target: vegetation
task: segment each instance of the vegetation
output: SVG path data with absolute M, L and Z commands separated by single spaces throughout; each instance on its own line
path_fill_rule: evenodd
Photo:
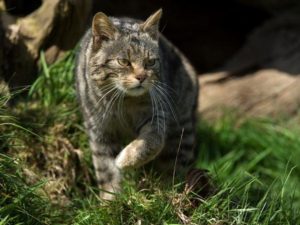
M 0 104 L 0 225 L 17 224 L 72 224 L 76 225 L 105 224 L 222 224 L 264 224 L 293 225 L 300 224 L 300 178 L 300 138 L 299 117 L 292 119 L 247 119 L 232 113 L 217 121 L 209 123 L 201 120 L 198 127 L 199 147 L 198 167 L 208 169 L 218 190 L 215 195 L 202 200 L 194 205 L 191 199 L 196 198 L 195 194 L 185 195 L 182 191 L 185 183 L 178 181 L 173 186 L 160 181 L 159 175 L 153 172 L 135 171 L 126 175 L 123 192 L 113 202 L 101 202 L 97 195 L 87 138 L 83 128 L 75 98 L 72 73 L 75 55 L 71 52 L 61 61 L 49 67 L 42 58 L 41 63 L 41 73 L 38 79 L 32 86 L 26 99 L 9 108 L 5 106 L 9 96 L 1 96 Z

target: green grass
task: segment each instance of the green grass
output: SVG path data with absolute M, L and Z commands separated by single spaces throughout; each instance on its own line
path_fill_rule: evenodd
M 256 118 L 248 119 L 229 114 L 214 122 L 201 121 L 198 126 L 199 152 L 197 167 L 208 169 L 217 187 L 216 195 L 202 201 L 198 206 L 193 205 L 187 196 L 181 193 L 185 185 L 178 181 L 174 186 L 164 183 L 155 172 L 136 171 L 126 175 L 123 192 L 112 202 L 101 202 L 97 195 L 87 138 L 84 131 L 76 102 L 73 81 L 74 53 L 71 52 L 61 61 L 49 67 L 42 58 L 41 63 L 41 74 L 30 90 L 28 99 L 10 108 L 6 107 L 7 95 L 0 98 L 0 225 L 17 224 L 72 224 L 76 225 L 105 224 L 229 224 L 262 224 L 295 225 L 300 224 L 300 178 L 300 138 L 299 117 L 292 119 L 260 119 Z

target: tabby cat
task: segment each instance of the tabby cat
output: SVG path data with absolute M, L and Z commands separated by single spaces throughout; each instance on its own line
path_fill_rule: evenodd
M 115 192 L 119 192 L 122 172 L 127 169 L 140 167 L 152 160 L 161 170 L 184 169 L 191 165 L 194 159 L 195 127 L 195 111 L 197 103 L 198 85 L 196 74 L 194 70 L 182 53 L 176 48 L 159 33 L 159 23 L 163 10 L 158 10 L 144 22 L 127 18 L 110 18 L 100 11 L 93 18 L 92 27 L 83 38 L 78 55 L 76 69 L 76 88 L 90 142 L 94 167 L 98 184 L 101 190 L 100 196 L 104 199 L 112 199 Z M 175 157 L 177 162 L 175 167 Z

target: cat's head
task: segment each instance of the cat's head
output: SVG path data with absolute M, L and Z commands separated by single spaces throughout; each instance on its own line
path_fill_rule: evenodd
M 108 18 L 104 13 L 100 12 L 94 16 L 92 26 L 92 56 L 90 60 L 90 71 L 91 79 L 101 88 L 111 87 L 123 92 L 131 96 L 139 96 L 148 92 L 153 87 L 154 82 L 158 81 L 160 74 L 159 48 L 158 43 L 159 33 L 158 29 L 162 11 L 161 9 L 152 15 L 144 22 L 134 22 L 129 19 L 120 20 L 112 18 Z

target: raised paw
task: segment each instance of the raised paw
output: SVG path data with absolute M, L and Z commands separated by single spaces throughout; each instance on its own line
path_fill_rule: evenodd
M 144 164 L 144 161 L 143 156 L 145 152 L 145 142 L 142 140 L 135 140 L 128 145 L 120 152 L 115 161 L 116 166 L 121 169 L 129 169 L 138 167 Z
M 141 166 L 152 160 L 156 155 L 160 152 L 161 148 L 150 148 L 149 142 L 147 145 L 145 140 L 141 139 L 137 139 L 128 145 L 120 152 L 115 161 L 116 166 L 120 169 L 126 170 L 127 169 L 136 168 Z

